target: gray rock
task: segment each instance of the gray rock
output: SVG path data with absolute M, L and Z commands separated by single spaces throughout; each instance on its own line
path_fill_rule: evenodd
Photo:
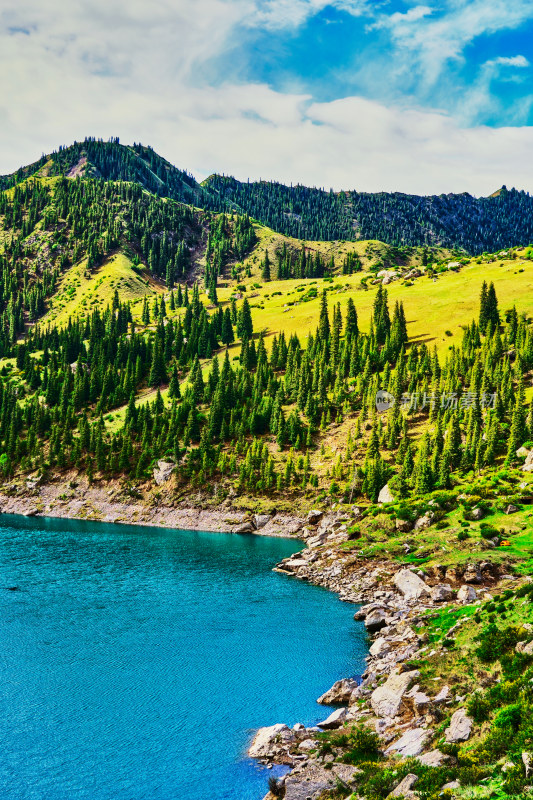
M 524 765 L 525 773 L 526 778 L 528 778 L 531 772 L 531 768 L 533 763 L 533 759 L 532 758 L 531 753 L 524 751 L 521 755 L 522 761 Z
M 433 705 L 438 705 L 444 703 L 449 699 L 450 695 L 450 689 L 446 684 L 438 693 L 433 700 Z
M 447 761 L 449 757 L 445 756 L 442 752 L 437 749 L 424 754 L 418 755 L 417 760 L 423 764 L 430 767 L 440 767 Z
M 365 626 L 367 630 L 371 633 L 376 632 L 386 626 L 385 612 L 381 609 L 375 609 L 365 616 Z
M 414 787 L 418 780 L 418 776 L 411 773 L 406 775 L 395 788 L 388 796 L 390 798 L 394 798 L 405 797 Z
M 255 530 L 251 522 L 246 522 L 239 525 L 234 529 L 234 533 L 240 534 L 245 533 L 251 533 Z
M 482 576 L 480 567 L 476 564 L 468 564 L 463 575 L 463 579 L 465 583 L 482 583 Z
M 419 755 L 423 752 L 426 743 L 431 736 L 431 732 L 423 728 L 415 728 L 407 731 L 384 752 L 388 755 L 395 753 L 402 757 L 415 757 Z
M 442 791 L 458 789 L 462 786 L 461 785 L 459 781 L 456 780 L 454 781 L 449 782 L 442 786 Z
M 426 583 L 417 575 L 408 569 L 401 569 L 394 577 L 393 581 L 395 586 L 403 595 L 405 600 L 417 600 L 423 597 L 429 597 L 430 590 Z
M 469 516 L 472 520 L 477 521 L 478 521 L 484 518 L 485 514 L 485 512 L 482 508 L 478 507 L 474 507 L 470 512 Z
M 409 520 L 400 519 L 398 518 L 395 522 L 395 526 L 397 531 L 404 533 L 410 532 L 413 528 L 413 523 Z
M 260 529 L 266 526 L 271 520 L 271 516 L 266 514 L 256 514 L 253 518 L 253 522 L 256 528 L 256 529 Z
M 431 598 L 435 603 L 445 602 L 449 601 L 453 595 L 452 587 L 448 584 L 438 584 L 431 588 Z
M 446 741 L 450 743 L 454 743 L 468 740 L 471 734 L 473 722 L 467 714 L 464 708 L 455 712 L 452 717 L 449 728 L 445 732 Z
M 276 725 L 260 728 L 255 735 L 248 751 L 249 756 L 253 758 L 267 758 L 271 756 L 274 745 L 279 742 L 291 742 L 294 738 L 294 734 L 288 726 L 284 724 L 276 724 Z
M 477 593 L 473 587 L 465 584 L 466 585 L 461 586 L 457 594 L 457 601 L 465 605 L 475 602 L 477 599 Z
M 517 512 L 519 510 L 517 506 L 513 504 L 509 504 L 504 510 L 504 513 L 507 515 L 513 514 Z
M 414 526 L 414 530 L 426 529 L 432 525 L 435 518 L 435 514 L 431 511 L 428 511 L 425 515 L 417 519 Z
M 398 674 L 391 674 L 383 685 L 374 690 L 371 696 L 371 704 L 376 716 L 394 718 L 399 712 L 402 704 L 402 700 L 409 687 L 415 678 L 418 677 L 418 671 L 411 671 Z
M 332 770 L 327 770 L 313 762 L 311 762 L 296 772 L 289 773 L 285 780 L 285 800 L 317 800 L 325 791 L 330 790 L 335 787 L 336 778 Z
M 381 657 L 385 654 L 390 651 L 390 644 L 385 637 L 380 637 L 374 641 L 369 650 L 370 654 L 375 657 Z
M 378 504 L 390 503 L 394 503 L 395 499 L 390 489 L 388 484 L 386 484 L 379 493 L 378 500 Z
M 348 712 L 347 708 L 341 708 L 336 710 L 325 720 L 316 724 L 320 729 L 326 730 L 335 729 L 341 727 L 346 720 L 348 716 Z
M 317 702 L 324 705 L 345 704 L 349 703 L 353 692 L 358 689 L 358 684 L 356 680 L 348 678 L 335 682 L 331 688 L 320 697 L 318 698 Z
M 516 450 L 516 456 L 520 458 L 521 457 L 525 458 L 529 455 L 531 451 L 525 447 L 523 446 Z
M 519 642 L 516 646 L 516 652 L 528 655 L 533 655 L 533 640 L 529 642 Z
M 176 468 L 176 465 L 172 462 L 168 462 L 160 459 L 157 463 L 157 467 L 153 469 L 153 474 L 156 485 L 161 485 L 169 479 Z
M 323 515 L 323 511 L 317 509 L 313 509 L 308 512 L 307 519 L 308 524 L 315 525 L 322 519 Z

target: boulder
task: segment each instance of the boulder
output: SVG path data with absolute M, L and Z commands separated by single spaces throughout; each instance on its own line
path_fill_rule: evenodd
M 523 446 L 516 450 L 516 456 L 519 458 L 525 458 L 529 455 L 531 451 L 527 448 Z
M 320 697 L 318 698 L 317 702 L 324 705 L 345 704 L 349 704 L 352 693 L 358 689 L 358 683 L 355 679 L 347 678 L 335 682 L 331 688 Z
M 312 525 L 316 525 L 321 520 L 323 516 L 323 512 L 317 509 L 313 509 L 308 512 L 307 519 L 307 523 Z
M 516 652 L 528 655 L 533 655 L 533 640 L 528 642 L 519 642 L 516 646 Z
M 426 766 L 433 767 L 439 767 L 443 765 L 449 757 L 445 756 L 442 752 L 437 749 L 426 753 L 425 753 L 417 757 L 417 760 Z
M 414 528 L 416 530 L 426 529 L 432 525 L 435 518 L 433 511 L 428 511 L 425 515 L 417 519 L 415 523 Z
M 433 704 L 438 705 L 447 702 L 450 696 L 450 689 L 446 684 L 438 693 L 433 699 Z
M 451 719 L 450 725 L 445 732 L 445 738 L 448 743 L 454 743 L 468 740 L 471 734 L 473 722 L 471 718 L 467 714 L 465 709 L 463 708 L 454 713 Z
M 517 512 L 519 510 L 517 506 L 513 504 L 508 504 L 504 510 L 504 513 L 507 515 L 513 514 Z
M 346 720 L 348 716 L 348 712 L 347 708 L 343 707 L 336 710 L 325 720 L 316 724 L 318 727 L 324 730 L 328 730 L 335 729 L 341 727 Z
M 431 588 L 431 598 L 435 603 L 446 602 L 452 598 L 453 594 L 452 587 L 448 584 L 437 584 Z
M 386 622 L 385 613 L 382 609 L 375 609 L 365 616 L 365 627 L 369 633 L 373 633 L 378 631 L 382 628 L 386 626 Z
M 378 502 L 380 504 L 387 503 L 391 503 L 395 502 L 395 498 L 392 493 L 390 489 L 388 483 L 379 491 Z
M 161 485 L 166 482 L 170 478 L 176 467 L 176 465 L 172 462 L 168 462 L 160 459 L 157 463 L 157 467 L 154 468 L 153 472 L 154 480 L 157 485 Z
M 294 738 L 294 734 L 288 726 L 284 724 L 276 724 L 276 725 L 260 728 L 255 735 L 248 751 L 249 756 L 253 758 L 263 758 L 271 756 L 274 745 L 279 742 L 289 742 Z
M 391 674 L 383 685 L 374 690 L 371 696 L 371 705 L 377 717 L 384 717 L 393 718 L 399 713 L 402 703 L 403 697 L 409 688 L 414 679 L 419 675 L 418 671 L 411 671 L 398 674 Z
M 482 508 L 478 507 L 474 507 L 470 512 L 469 515 L 471 520 L 478 521 L 484 518 L 485 514 L 485 512 Z
M 428 597 L 430 594 L 430 589 L 420 577 L 408 569 L 401 569 L 394 577 L 393 581 L 395 586 L 403 595 L 405 600 L 417 600 L 423 597 Z
M 254 530 L 252 523 L 248 521 L 239 525 L 234 529 L 234 533 L 240 534 L 245 533 L 252 533 Z
M 253 522 L 256 529 L 260 529 L 266 526 L 271 520 L 271 516 L 266 514 L 256 514 L 253 518 Z
M 461 786 L 460 782 L 456 780 L 447 783 L 442 786 L 442 791 L 444 792 L 448 790 L 452 791 L 456 789 L 459 789 Z
M 397 531 L 404 533 L 410 532 L 413 528 L 413 523 L 409 520 L 400 519 L 398 518 L 395 522 L 395 526 Z
M 414 774 L 410 773 L 405 776 L 395 788 L 388 796 L 390 798 L 396 798 L 405 797 L 414 787 L 418 780 L 418 776 Z
M 423 752 L 426 742 L 431 736 L 431 731 L 423 728 L 415 728 L 407 731 L 384 752 L 388 755 L 395 753 L 400 756 L 405 758 L 410 757 L 415 757 L 419 755 Z
M 380 637 L 374 641 L 369 650 L 370 654 L 374 657 L 381 657 L 387 653 L 390 649 L 390 645 L 388 641 L 385 637 Z
M 477 599 L 477 594 L 474 588 L 471 586 L 464 584 L 460 588 L 457 594 L 457 601 L 465 605 L 475 602 Z
M 418 690 L 418 687 L 414 687 L 417 691 L 413 690 L 406 695 L 413 707 L 414 712 L 418 716 L 425 714 L 431 703 L 431 698 L 426 694 Z
M 476 564 L 468 564 L 463 575 L 463 579 L 465 583 L 482 583 L 482 576 L 480 567 Z
M 532 758 L 531 753 L 524 751 L 521 755 L 522 761 L 524 765 L 526 779 L 531 774 L 531 770 L 533 762 Z

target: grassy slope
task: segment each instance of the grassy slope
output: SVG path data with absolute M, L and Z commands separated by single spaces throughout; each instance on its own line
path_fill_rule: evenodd
M 112 301 L 114 290 L 118 290 L 121 300 L 134 303 L 161 290 L 160 285 L 144 271 L 134 268 L 129 258 L 123 253 L 119 252 L 108 259 L 99 267 L 90 273 L 86 273 L 86 260 L 74 266 L 64 274 L 57 292 L 51 300 L 49 309 L 42 321 L 44 325 L 48 323 L 61 326 L 68 322 L 69 317 L 84 316 L 96 308 L 103 309 Z
M 505 311 L 515 304 L 520 312 L 533 313 L 533 264 L 520 258 L 478 263 L 472 260 L 458 272 L 441 273 L 435 279 L 422 277 L 415 280 L 413 286 L 407 286 L 400 280 L 387 285 L 391 310 L 396 300 L 403 301 L 408 323 L 408 330 L 411 341 L 422 342 L 442 350 L 462 336 L 462 326 L 470 323 L 478 314 L 480 288 L 483 281 L 494 281 L 501 311 Z M 330 303 L 339 302 L 344 310 L 350 296 L 356 304 L 361 330 L 368 331 L 376 287 L 371 285 L 365 290 L 361 285 L 362 272 L 349 276 L 337 276 L 332 283 L 321 279 L 294 280 L 262 282 L 259 289 L 249 287 L 248 293 L 256 331 L 265 330 L 272 335 L 283 330 L 287 334 L 295 333 L 304 339 L 316 329 L 320 297 L 302 303 L 301 299 L 311 287 L 330 289 Z M 218 291 L 219 300 L 223 302 L 230 298 L 235 287 L 229 286 Z M 452 332 L 453 338 L 446 335 L 447 330 Z

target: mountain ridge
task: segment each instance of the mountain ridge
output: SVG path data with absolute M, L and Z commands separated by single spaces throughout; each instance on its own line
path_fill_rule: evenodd
M 330 191 L 298 184 L 289 186 L 275 181 L 241 181 L 229 176 L 213 174 L 200 183 L 188 171 L 177 168 L 149 147 L 140 144 L 124 145 L 117 139 L 106 141 L 89 138 L 58 150 L 8 175 L 0 176 L 0 189 L 10 188 L 31 176 L 62 175 L 72 178 L 94 177 L 107 181 L 130 181 L 159 196 L 166 197 L 210 211 L 235 211 L 248 215 L 279 233 L 303 240 L 321 241 L 375 239 L 396 246 L 437 246 L 460 249 L 473 255 L 528 244 L 533 238 L 533 199 L 527 192 L 503 186 L 487 197 L 475 197 L 466 192 L 422 196 L 399 192 L 358 192 L 354 190 Z

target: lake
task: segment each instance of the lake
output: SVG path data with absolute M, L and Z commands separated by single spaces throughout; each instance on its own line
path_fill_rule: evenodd
M 245 756 L 254 729 L 279 722 L 313 724 L 331 712 L 315 700 L 339 678 L 362 673 L 366 651 L 364 627 L 353 619 L 354 607 L 340 602 L 334 594 L 271 571 L 274 564 L 302 547 L 289 539 L 185 531 L 3 515 L 0 522 L 0 798 L 7 800 L 262 800 L 270 772 Z

